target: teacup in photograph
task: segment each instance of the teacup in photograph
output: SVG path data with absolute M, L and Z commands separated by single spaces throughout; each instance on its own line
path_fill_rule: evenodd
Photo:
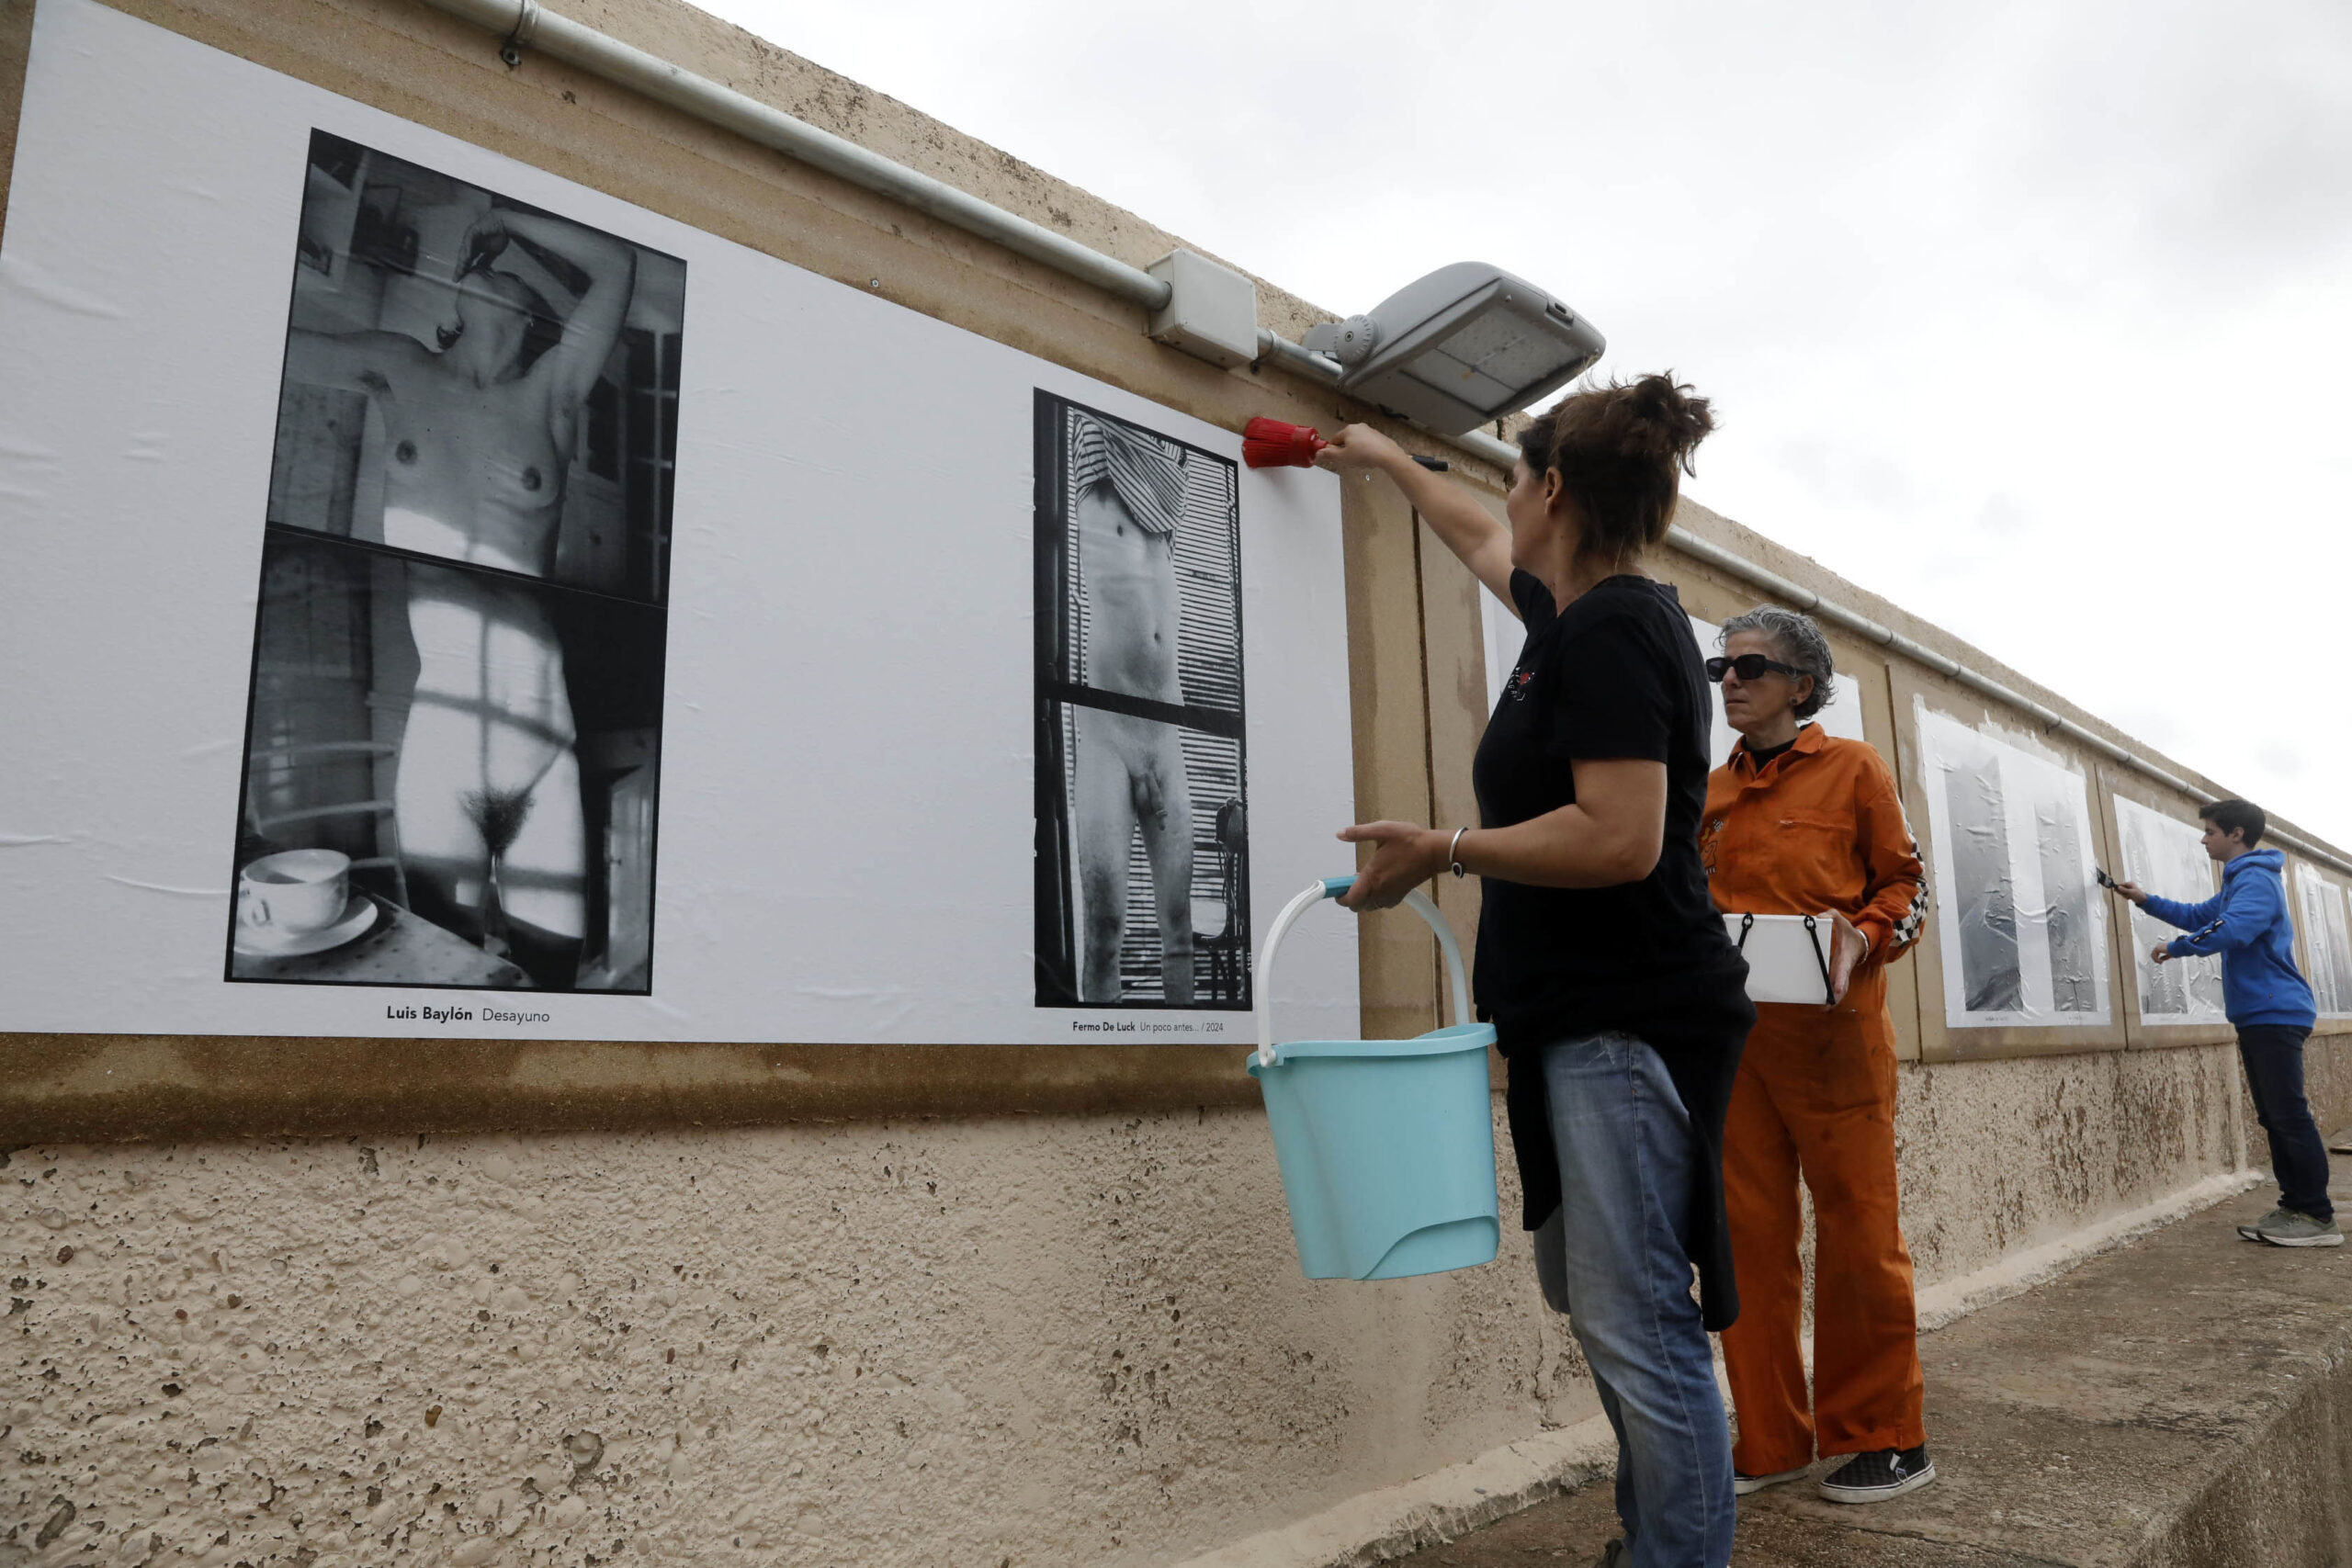
M 350 857 L 339 851 L 311 849 L 276 852 L 250 862 L 238 875 L 239 919 L 245 927 L 260 933 L 296 937 L 322 930 L 341 919 L 348 904 Z

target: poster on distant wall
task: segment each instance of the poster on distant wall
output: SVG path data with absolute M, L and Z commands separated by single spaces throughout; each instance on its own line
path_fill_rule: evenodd
M 45 0 L 38 11 L 1 261 L 0 513 L 13 563 L 0 714 L 17 761 L 0 782 L 0 1030 L 103 1032 L 974 1043 L 1240 1039 L 1252 1001 L 1250 911 L 1348 863 L 1329 835 L 1354 816 L 1337 482 L 1329 474 L 1244 469 L 1236 434 L 84 0 Z M 1357 1029 L 1353 921 L 1308 921 L 1284 953 L 1284 1014 L 1318 1033 Z
M 2072 768 L 2005 738 L 1994 728 L 1975 729 L 1917 701 L 1915 712 L 1935 862 L 1932 877 L 1948 1025 L 1955 1027 L 2017 1025 L 2100 1027 L 2111 1019 L 2105 899 L 2094 879 L 2095 840 L 2086 778 Z
M 2296 890 L 2317 1011 L 2324 1017 L 2352 1017 L 2352 919 L 2347 919 L 2347 890 L 2308 864 L 2297 863 L 2295 869 Z
M 2199 828 L 2118 795 L 2111 796 L 2120 839 L 2118 877 L 2164 898 L 2192 905 L 2214 897 L 2217 888 L 2215 865 L 2204 850 Z M 2131 943 L 2136 971 L 2140 1015 L 2144 1023 L 2218 1024 L 2226 1023 L 2218 956 L 2154 961 L 2153 949 L 2182 932 L 2136 908 L 2130 912 Z

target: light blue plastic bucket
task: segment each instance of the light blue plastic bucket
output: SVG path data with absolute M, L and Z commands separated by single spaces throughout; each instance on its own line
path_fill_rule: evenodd
M 1496 1038 L 1493 1026 L 1471 1022 L 1461 955 L 1448 924 L 1427 897 L 1416 891 L 1405 899 L 1436 931 L 1451 978 L 1457 1022 L 1410 1040 L 1272 1043 L 1271 996 L 1274 952 L 1293 923 L 1314 904 L 1343 894 L 1356 880 L 1351 875 L 1317 883 L 1293 899 L 1270 928 L 1257 969 L 1259 1047 L 1247 1068 L 1261 1088 L 1302 1268 L 1307 1278 L 1387 1279 L 1474 1267 L 1495 1258 L 1499 1235 L 1487 1050 Z

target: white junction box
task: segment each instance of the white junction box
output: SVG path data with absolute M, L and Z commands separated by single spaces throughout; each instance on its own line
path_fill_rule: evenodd
M 1188 250 L 1179 249 L 1151 264 L 1146 270 L 1171 286 L 1170 301 L 1152 315 L 1148 331 L 1151 338 L 1221 367 L 1252 363 L 1259 355 L 1256 288 L 1251 278 Z

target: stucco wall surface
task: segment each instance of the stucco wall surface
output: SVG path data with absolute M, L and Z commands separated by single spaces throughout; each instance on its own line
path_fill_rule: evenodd
M 1521 1235 L 1487 1269 L 1363 1286 L 1299 1279 L 1264 1128 L 1250 1111 L 1187 1113 L 664 1132 L 17 1148 L 3 1171 L 10 1308 L 0 1441 L 0 1562 L 432 1563 L 639 1562 L 1057 1564 L 1164 1562 L 1594 1413 L 1590 1386 L 1564 1325 L 1539 1311 Z M 2236 1071 L 2226 1046 L 1905 1067 L 1899 1120 L 1907 1223 L 1925 1286 L 2237 1163 Z
M 2107 1052 L 1901 1067 L 1898 1077 L 1897 1154 L 1905 1237 L 1921 1288 L 1972 1274 L 2012 1255 L 2244 1164 L 2250 1118 L 2240 1122 L 2240 1076 L 2233 1046 L 2209 1046 L 2143 1052 Z
M 1517 1438 L 1536 1425 L 1537 1339 L 1521 1297 L 1524 1265 L 1363 1289 L 1298 1278 L 1266 1137 L 1255 1116 L 1210 1111 L 1174 1116 L 576 1136 L 17 1149 L 6 1168 L 9 1295 L 0 1562 L 352 1563 L 629 1561 L 1051 1563 L 1156 1562 L 1177 1543 L 1214 1544 L 1233 1522 L 1331 1498 Z

